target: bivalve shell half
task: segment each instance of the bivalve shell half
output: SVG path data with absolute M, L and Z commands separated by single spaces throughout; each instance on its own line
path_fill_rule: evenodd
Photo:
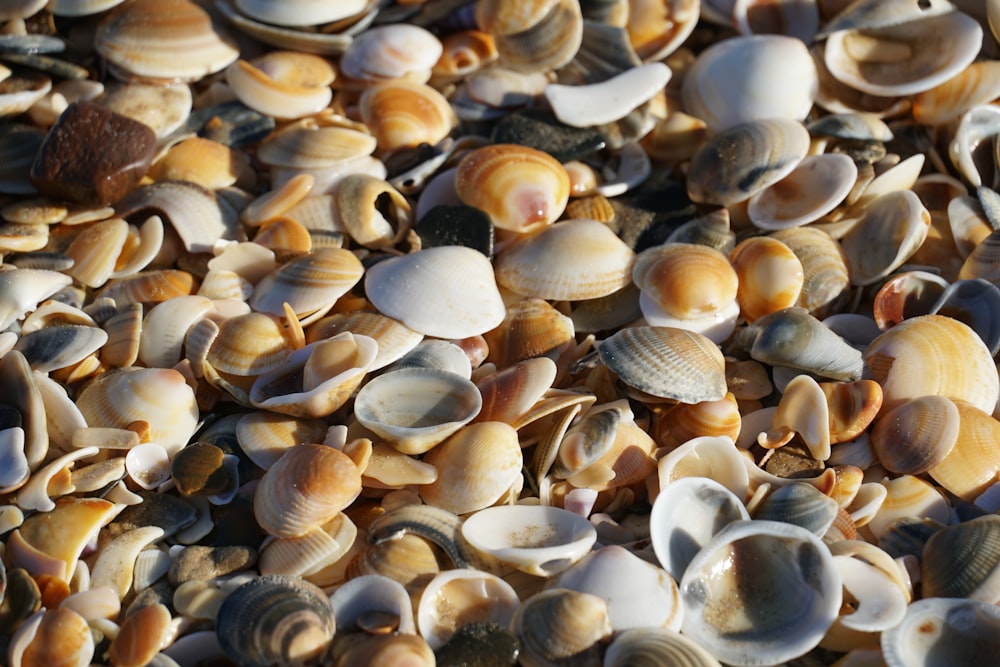
M 973 600 L 942 598 L 927 598 L 910 603 L 901 623 L 881 634 L 880 643 L 885 662 L 891 667 L 904 667 L 917 664 L 927 664 L 931 656 L 948 665 L 969 664 L 991 660 L 1000 650 L 1000 610 L 996 605 Z
M 857 178 L 857 165 L 848 155 L 837 153 L 818 154 L 805 157 L 794 170 L 781 180 L 751 197 L 748 207 L 748 215 L 756 227 L 766 230 L 774 230 L 798 226 L 816 221 L 832 211 L 843 201 L 855 186 Z
M 653 62 L 626 70 L 611 78 L 601 82 L 587 85 L 573 86 L 554 83 L 545 87 L 545 96 L 558 119 L 568 125 L 576 127 L 585 127 L 617 121 L 664 89 L 671 76 L 671 71 L 667 65 L 659 62 Z M 599 106 L 588 102 L 595 99 L 603 100 Z
M 252 580 L 236 589 L 227 597 L 219 609 L 216 622 L 216 633 L 221 647 L 230 659 L 247 667 L 267 667 L 278 664 L 303 665 L 319 657 L 328 649 L 336 628 L 334 613 L 327 595 L 318 587 L 299 578 L 280 575 L 265 575 Z
M 508 289 L 522 295 L 550 300 L 584 300 L 607 296 L 627 286 L 630 282 L 635 253 L 603 223 L 587 219 L 575 219 L 561 222 L 520 240 L 498 255 L 495 263 L 498 282 Z
M 361 472 L 350 458 L 335 448 L 317 444 L 303 444 L 291 448 L 268 469 L 258 484 L 254 493 L 254 515 L 262 529 L 277 537 L 298 537 L 331 520 L 354 501 L 361 491 Z
M 959 411 L 952 400 L 941 396 L 930 395 L 906 401 L 885 413 L 876 423 L 871 432 L 871 442 L 873 450 L 884 467 L 895 473 L 916 475 L 926 472 L 945 459 L 955 445 L 959 435 L 960 421 Z
M 689 638 L 674 631 L 658 628 L 634 628 L 616 635 L 606 652 L 603 667 L 657 667 L 664 664 L 688 667 L 721 667 L 720 663 L 707 651 Z
M 260 21 L 278 26 L 295 27 L 315 26 L 351 18 L 363 12 L 369 4 L 367 0 L 342 0 L 336 3 L 330 3 L 323 0 L 286 0 L 280 3 L 275 3 L 264 0 L 235 0 L 235 6 L 243 13 Z
M 239 52 L 234 42 L 214 25 L 208 13 L 197 4 L 186 0 L 141 0 L 121 5 L 102 20 L 95 35 L 95 50 L 126 75 L 146 79 L 193 81 L 223 69 L 238 58 Z
M 362 94 L 359 104 L 362 118 L 376 139 L 380 152 L 386 154 L 406 148 L 414 148 L 424 143 L 434 145 L 448 136 L 458 123 L 458 119 L 446 98 L 433 88 L 425 84 L 402 81 L 393 81 L 378 84 L 368 89 Z
M 687 403 L 720 400 L 726 395 L 725 363 L 721 350 L 706 337 L 686 330 L 666 327 L 630 327 L 617 332 L 603 341 L 598 349 L 602 362 L 627 385 L 651 395 Z
M 485 211 L 498 228 L 525 233 L 551 223 L 563 213 L 568 201 L 570 190 L 570 180 L 565 168 L 547 153 L 525 146 L 510 144 L 493 144 L 475 150 L 462 160 L 455 175 L 455 189 L 462 202 Z
M 959 415 L 959 432 L 955 444 L 941 462 L 931 468 L 928 472 L 935 481 L 949 491 L 967 501 L 972 502 L 983 493 L 995 482 L 1000 471 L 1000 422 L 991 415 L 961 400 L 955 400 Z
M 787 245 L 771 237 L 752 237 L 739 243 L 728 256 L 738 279 L 737 299 L 741 313 L 748 322 L 752 322 L 768 314 L 797 304 L 804 282 L 804 271 L 801 262 Z
M 637 255 L 632 271 L 632 279 L 640 290 L 671 316 L 681 319 L 693 319 L 705 315 L 718 313 L 737 298 L 738 280 L 737 273 L 724 254 L 708 246 L 682 243 L 667 243 L 643 251 Z
M 484 254 L 463 246 L 439 246 L 382 261 L 369 269 L 365 276 L 365 290 L 372 304 L 383 314 L 400 321 L 408 327 L 426 335 L 449 339 L 458 339 L 478 335 L 496 327 L 503 321 L 506 311 L 494 278 L 493 266 Z
M 808 132 L 800 122 L 786 119 L 767 119 L 735 125 L 711 137 L 692 157 L 688 174 L 687 191 L 690 198 L 695 202 L 727 206 L 747 200 L 758 192 L 788 176 L 806 155 L 810 142 Z
M 336 70 L 329 62 L 317 55 L 291 51 L 272 51 L 249 61 L 239 59 L 226 69 L 226 79 L 238 99 L 252 109 L 277 118 L 298 118 L 320 112 L 331 102 L 332 92 L 330 85 L 336 77 Z
M 448 641 L 457 629 L 470 623 L 493 622 L 508 628 L 520 604 L 520 600 L 514 588 L 506 581 L 491 573 L 473 569 L 461 568 L 444 571 L 434 576 L 421 593 L 417 607 L 417 623 L 421 634 L 432 649 L 438 650 Z
M 794 525 L 770 521 L 736 521 L 723 528 L 691 561 L 680 584 L 681 596 L 685 607 L 684 634 L 698 642 L 723 663 L 742 666 L 778 664 L 805 654 L 818 644 L 839 614 L 842 596 L 841 578 L 828 548 L 813 533 Z
M 995 604 L 1000 600 L 1000 515 L 986 515 L 936 531 L 927 541 L 921 556 L 921 579 L 923 597 L 963 598 Z
M 280 316 L 285 314 L 284 303 L 288 303 L 297 316 L 302 317 L 328 307 L 353 287 L 361 278 L 364 272 L 360 261 L 352 252 L 339 248 L 320 248 L 312 252 L 288 262 L 258 283 L 249 301 L 250 306 L 256 311 Z
M 898 268 L 918 250 L 927 237 L 931 224 L 931 215 L 912 191 L 899 190 L 884 194 L 873 201 L 867 206 L 863 217 L 843 238 L 841 242 L 847 257 L 852 284 L 861 286 L 872 284 L 885 277 Z

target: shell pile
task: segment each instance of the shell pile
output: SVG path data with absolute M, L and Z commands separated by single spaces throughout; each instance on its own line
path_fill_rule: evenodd
M 886 665 L 898 667 L 992 663 L 1000 645 L 1000 194 L 1000 1 L 943 0 L 11 0 L 0 9 L 0 663 L 13 667 L 256 665 Z

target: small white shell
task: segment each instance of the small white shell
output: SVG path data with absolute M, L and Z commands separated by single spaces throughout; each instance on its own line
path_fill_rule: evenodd
M 584 127 L 617 121 L 661 91 L 670 79 L 672 72 L 668 66 L 660 62 L 655 62 L 628 69 L 617 75 L 601 82 L 588 85 L 574 86 L 553 83 L 545 87 L 545 96 L 559 120 L 571 126 Z M 595 99 L 601 100 L 601 104 L 592 104 Z

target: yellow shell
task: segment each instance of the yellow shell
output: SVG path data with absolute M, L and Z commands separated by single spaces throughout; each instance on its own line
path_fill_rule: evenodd
M 462 160 L 455 175 L 455 189 L 460 199 L 465 203 L 485 211 L 499 228 L 523 233 L 552 223 L 563 213 L 569 199 L 570 179 L 564 167 L 548 154 L 529 147 L 511 144 L 493 144 L 475 150 Z
M 253 312 L 225 320 L 220 327 L 220 331 L 208 353 L 207 361 L 217 371 L 239 376 L 253 376 L 277 369 L 286 361 L 293 349 L 291 334 L 276 316 Z
M 959 415 L 959 432 L 954 446 L 942 461 L 927 471 L 935 481 L 952 493 L 968 501 L 972 502 L 996 481 L 1000 470 L 1000 421 L 964 401 L 955 400 Z

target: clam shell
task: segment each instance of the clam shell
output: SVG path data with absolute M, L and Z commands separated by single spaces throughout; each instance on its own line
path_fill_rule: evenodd
M 329 598 L 337 620 L 338 632 L 352 631 L 359 626 L 363 626 L 367 617 L 376 614 L 394 617 L 400 634 L 416 634 L 413 606 L 406 589 L 399 582 L 382 575 L 362 575 L 351 579 L 339 587 Z
M 236 436 L 241 450 L 254 464 L 265 470 L 271 467 L 286 450 L 300 444 L 321 442 L 328 428 L 324 422 L 314 419 L 301 419 L 266 411 L 256 411 L 240 417 L 236 427 Z
M 249 667 L 262 667 L 275 664 L 303 664 L 322 655 L 327 649 L 333 637 L 336 626 L 333 611 L 328 597 L 320 588 L 301 579 L 279 575 L 266 575 L 255 579 L 239 587 L 226 598 L 218 612 L 216 633 L 221 647 L 229 658 Z
M 464 338 L 486 332 L 503 322 L 505 311 L 493 274 L 493 266 L 485 256 L 474 250 L 461 246 L 439 246 L 383 261 L 370 268 L 365 275 L 365 290 L 372 304 L 386 316 L 399 320 L 408 327 L 423 334 L 444 338 Z
M 708 246 L 676 243 L 668 243 L 645 250 L 637 255 L 632 271 L 632 279 L 642 292 L 669 314 L 680 319 L 692 319 L 711 314 L 716 314 L 737 297 L 738 277 L 733 267 L 722 253 Z
M 336 77 L 336 71 L 330 63 L 316 55 L 291 51 L 272 51 L 251 61 L 237 60 L 226 68 L 226 79 L 238 99 L 252 109 L 277 118 L 298 118 L 320 112 L 327 106 L 332 98 L 332 91 L 329 87 Z
M 223 69 L 238 57 L 239 52 L 231 38 L 213 25 L 209 14 L 195 3 L 184 0 L 142 0 L 141 2 L 124 4 L 109 13 L 99 24 L 95 37 L 95 48 L 100 55 L 129 75 L 147 79 L 193 81 Z
M 818 80 L 815 66 L 803 42 L 793 37 L 771 34 L 735 37 L 719 41 L 703 51 L 686 74 L 682 88 L 685 111 L 703 120 L 713 132 L 720 132 L 744 122 L 775 118 L 804 120 L 811 108 L 818 91 Z M 778 79 L 773 76 L 776 67 L 784 73 Z
M 499 254 L 495 262 L 497 281 L 508 289 L 522 295 L 551 300 L 580 300 L 597 298 L 611 294 L 627 285 L 630 281 L 634 256 L 633 251 L 602 223 L 586 219 L 576 219 L 561 222 L 520 240 Z M 560 258 L 559 263 L 553 264 L 552 258 Z
M 470 569 L 455 569 L 442 572 L 434 576 L 421 593 L 417 607 L 417 621 L 420 633 L 432 649 L 438 650 L 447 642 L 458 628 L 471 623 L 495 622 L 504 627 L 509 626 L 520 603 L 517 593 L 508 582 L 491 573 Z
M 939 530 L 926 541 L 921 560 L 921 573 L 922 593 L 925 597 L 962 598 L 996 604 L 1000 596 L 1000 515 L 987 515 Z
M 617 121 L 661 91 L 670 79 L 671 71 L 666 64 L 655 62 L 626 70 L 607 80 L 589 85 L 571 86 L 553 83 L 545 87 L 545 96 L 558 119 L 570 126 L 584 127 Z M 586 103 L 596 98 L 604 100 L 600 106 Z
M 741 314 L 748 322 L 752 322 L 768 314 L 796 304 L 804 284 L 804 272 L 801 262 L 791 249 L 780 241 L 769 237 L 754 237 L 740 242 L 728 256 L 738 279 L 736 298 L 740 305 Z
M 352 252 L 337 248 L 319 248 L 310 253 L 290 261 L 258 283 L 249 301 L 250 306 L 256 311 L 280 316 L 284 314 L 284 303 L 288 303 L 297 316 L 303 317 L 331 305 L 355 285 L 361 278 L 364 272 L 360 262 Z
M 780 662 L 805 654 L 819 642 L 838 615 L 842 596 L 841 579 L 827 547 L 809 531 L 794 525 L 769 521 L 736 521 L 723 528 L 691 561 L 679 585 L 685 608 L 684 634 L 696 641 L 721 661 L 735 665 L 751 665 Z M 756 593 L 751 596 L 739 594 L 752 585 Z
M 260 21 L 280 26 L 303 27 L 329 23 L 358 15 L 366 9 L 368 4 L 367 0 L 346 0 L 332 5 L 321 0 L 287 0 L 279 5 L 261 0 L 236 0 L 235 5 L 241 12 Z
M 795 227 L 815 221 L 834 210 L 847 196 L 855 185 L 857 177 L 857 168 L 853 160 L 844 154 L 830 153 L 805 157 L 796 168 L 781 180 L 751 197 L 748 207 L 748 215 L 757 228 L 771 230 Z
M 872 446 L 880 462 L 890 471 L 903 474 L 921 474 L 943 461 L 954 446 L 959 435 L 960 419 L 958 410 L 949 398 L 931 395 L 905 401 L 883 415 L 871 431 Z
M 76 612 L 69 609 L 58 608 L 39 611 L 35 621 L 31 619 L 25 621 L 23 628 L 35 626 L 30 639 L 23 643 L 25 638 L 11 640 L 11 653 L 20 652 L 17 658 L 18 664 L 27 667 L 46 665 L 59 665 L 69 667 L 85 667 L 91 663 L 95 653 L 95 642 L 86 620 Z
M 289 538 L 277 538 L 267 543 L 260 551 L 257 564 L 262 575 L 277 574 L 308 577 L 346 556 L 357 536 L 357 527 L 346 515 L 340 513 L 331 520 L 299 537 Z
M 925 315 L 904 320 L 875 339 L 864 353 L 864 360 L 871 373 L 871 377 L 882 385 L 885 408 L 890 409 L 904 400 L 929 395 L 937 395 L 966 401 L 988 413 L 992 413 L 1000 393 L 1000 384 L 992 358 L 981 338 L 968 326 L 954 319 L 938 315 Z M 952 361 L 960 358 L 961 362 Z
M 1000 448 L 997 443 L 1000 423 L 989 414 L 962 400 L 955 400 L 960 420 L 958 437 L 954 446 L 942 461 L 928 471 L 932 478 L 951 493 L 971 502 L 991 486 L 1000 470 Z
M 462 525 L 461 534 L 475 549 L 504 564 L 537 576 L 550 576 L 566 569 L 589 552 L 597 537 L 594 527 L 584 518 L 572 512 L 550 506 L 508 505 L 483 509 L 470 516 Z
M 268 469 L 258 484 L 254 493 L 254 515 L 262 529 L 277 537 L 298 537 L 329 521 L 351 504 L 361 491 L 361 473 L 351 459 L 336 449 L 319 444 L 301 444 L 290 449 Z
M 438 471 L 437 480 L 420 488 L 420 496 L 428 503 L 460 515 L 476 511 L 496 503 L 520 479 L 523 460 L 516 430 L 502 422 L 480 422 L 465 427 L 429 451 L 422 460 L 426 463 L 435 466 Z
M 692 640 L 674 631 L 658 628 L 634 628 L 616 635 L 606 651 L 603 667 L 652 667 L 663 664 L 674 664 L 689 667 L 721 667 L 720 663 L 709 653 Z
M 802 123 L 785 119 L 767 119 L 738 124 L 718 133 L 708 140 L 692 157 L 688 174 L 687 193 L 693 201 L 727 206 L 747 200 L 758 192 L 786 177 L 805 156 L 809 146 L 809 135 Z
M 880 643 L 886 663 L 892 667 L 899 667 L 927 660 L 929 655 L 940 656 L 943 661 L 953 664 L 977 660 L 976 656 L 991 655 L 1000 648 L 996 639 L 1000 621 L 996 606 L 978 601 L 941 598 L 928 598 L 913 602 L 907 609 L 905 617 L 898 625 L 882 633 Z
M 856 285 L 869 285 L 885 277 L 904 263 L 923 243 L 927 236 L 932 217 L 915 194 L 907 190 L 885 193 L 866 207 L 865 216 L 842 238 L 842 244 L 847 257 L 852 283 Z M 881 241 L 877 243 L 872 241 L 876 234 Z M 894 239 L 892 243 L 887 242 L 888 238 Z
M 368 383 L 360 390 L 355 400 L 355 416 L 362 425 L 386 439 L 393 447 L 406 454 L 417 454 L 426 452 L 473 419 L 482 408 L 482 398 L 474 383 L 453 373 L 434 369 L 413 368 L 399 370 L 379 376 Z
M 536 298 L 527 298 L 509 306 L 503 322 L 496 328 L 483 334 L 490 349 L 487 359 L 502 369 L 530 358 L 549 357 L 555 360 L 570 346 L 575 344 L 575 332 L 572 320 L 558 311 L 546 301 Z
M 775 231 L 771 237 L 787 245 L 799 259 L 803 268 L 804 282 L 796 305 L 804 308 L 817 317 L 822 318 L 841 310 L 850 296 L 851 286 L 846 257 L 842 247 L 827 233 L 818 229 L 807 227 Z
M 529 72 L 539 72 L 556 69 L 568 63 L 580 48 L 583 38 L 583 22 L 580 4 L 572 0 L 545 0 L 528 2 L 526 9 L 519 6 L 509 10 L 501 0 L 489 0 L 477 4 L 476 17 L 479 27 L 494 37 L 501 63 L 515 70 Z
M 559 217 L 567 205 L 570 187 L 569 177 L 564 167 L 548 154 L 529 147 L 511 144 L 494 144 L 474 150 L 460 162 L 455 177 L 455 189 L 463 203 L 487 212 L 498 228 L 521 232 L 528 232 L 551 223 Z
M 219 335 L 215 337 L 208 351 L 206 362 L 217 371 L 243 377 L 260 375 L 279 368 L 285 364 L 291 354 L 294 344 L 291 334 L 276 316 L 258 312 L 254 312 L 225 319 L 219 328 Z
M 523 651 L 520 659 L 527 665 L 534 667 L 568 661 L 588 665 L 598 663 L 597 643 L 612 634 L 606 603 L 598 596 L 562 588 L 552 588 L 533 595 L 522 603 L 512 622 L 512 629 L 521 642 Z
M 412 219 L 409 202 L 385 180 L 362 174 L 345 176 L 338 184 L 334 196 L 334 211 L 339 222 L 356 243 L 372 249 L 387 248 L 399 243 L 409 230 Z
M 112 641 L 109 648 L 109 657 L 113 664 L 122 667 L 131 667 L 149 664 L 160 650 L 162 644 L 170 642 L 171 614 L 165 605 L 157 603 L 144 607 L 129 616 L 122 622 L 119 633 Z
M 622 330 L 605 339 L 598 348 L 601 359 L 607 367 L 629 386 L 652 395 L 685 403 L 693 403 L 722 399 L 726 393 L 724 360 L 718 347 L 704 336 L 681 329 L 662 327 L 630 327 Z
M 438 91 L 425 84 L 403 81 L 393 81 L 375 85 L 365 91 L 359 102 L 362 117 L 376 139 L 381 153 L 387 154 L 406 148 L 414 148 L 423 143 L 434 145 L 446 138 L 458 123 L 458 119 L 448 102 Z
M 336 166 L 350 159 L 368 156 L 373 152 L 376 146 L 376 139 L 369 134 L 353 128 L 334 126 L 321 126 L 307 120 L 289 125 L 276 132 L 261 144 L 258 153 L 259 159 L 269 165 L 299 169 L 319 169 Z
M 398 79 L 419 82 L 427 82 L 431 70 L 444 51 L 439 39 L 428 30 L 416 25 L 401 23 L 377 26 L 363 32 L 355 37 L 340 59 L 340 70 L 348 77 L 365 82 Z
M 376 312 L 361 310 L 335 314 L 317 321 L 306 330 L 306 342 L 311 343 L 346 331 L 370 337 L 378 343 L 378 355 L 368 370 L 376 371 L 399 359 L 418 344 L 423 338 L 423 334 L 416 332 L 396 320 Z

